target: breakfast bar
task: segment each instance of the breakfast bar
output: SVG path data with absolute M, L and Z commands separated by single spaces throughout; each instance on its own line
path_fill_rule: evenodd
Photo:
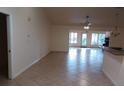
M 115 85 L 124 85 L 124 50 L 120 48 L 121 49 L 117 48 L 105 48 L 104 51 L 104 58 L 103 67 L 103 71 L 106 75 L 113 83 Z

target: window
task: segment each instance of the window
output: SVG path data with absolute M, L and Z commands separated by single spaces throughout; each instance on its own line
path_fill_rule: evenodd
M 76 42 L 77 44 L 77 32 L 70 32 L 69 35 L 69 43 L 75 44 Z

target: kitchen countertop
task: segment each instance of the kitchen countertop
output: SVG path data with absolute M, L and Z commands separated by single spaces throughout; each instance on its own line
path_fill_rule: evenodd
M 122 56 L 124 56 L 124 50 L 117 50 L 112 48 L 106 47 L 105 46 L 104 50 L 111 53 L 115 55 Z
M 103 71 L 106 75 L 114 84 L 114 85 L 121 86 L 119 85 L 124 85 L 124 72 L 123 74 L 124 70 L 124 49 L 120 48 L 106 48 L 105 46 L 104 51 L 104 58 L 103 67 Z

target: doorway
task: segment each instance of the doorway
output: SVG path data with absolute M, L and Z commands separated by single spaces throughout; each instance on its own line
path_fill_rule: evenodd
M 2 13 L 0 13 L 0 77 L 8 78 L 8 73 L 9 75 L 8 70 L 8 46 L 7 31 L 7 15 Z

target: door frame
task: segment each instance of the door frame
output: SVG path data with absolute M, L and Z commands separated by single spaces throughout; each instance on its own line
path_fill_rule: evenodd
M 12 37 L 12 15 L 7 14 L 2 12 L 0 12 L 1 13 L 5 15 L 6 15 L 7 27 L 7 44 L 8 58 L 8 79 L 13 79 L 12 72 L 12 57 L 11 53 L 12 49 L 12 39 L 11 41 Z
M 13 79 L 12 76 L 13 78 L 12 73 L 12 53 L 11 55 L 12 51 L 12 39 L 11 41 L 12 37 L 12 16 L 11 15 L 7 15 L 7 35 L 8 49 L 8 77 L 9 79 Z

